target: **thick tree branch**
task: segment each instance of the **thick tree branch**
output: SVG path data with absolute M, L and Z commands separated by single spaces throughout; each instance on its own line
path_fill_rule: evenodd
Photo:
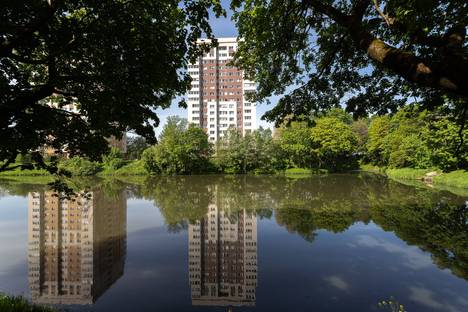
M 354 40 L 362 50 L 366 51 L 367 55 L 372 59 L 383 66 L 409 81 L 420 85 L 443 90 L 458 94 L 464 96 L 468 96 L 468 80 L 457 79 L 458 73 L 448 73 L 453 75 L 447 75 L 447 69 L 444 64 L 437 65 L 433 65 L 410 52 L 399 49 L 391 46 L 361 29 L 350 32 Z
M 323 2 L 324 1 L 318 0 L 303 0 L 303 5 L 307 7 L 311 7 L 316 10 L 320 13 L 330 17 L 331 18 L 340 24 L 342 23 L 346 23 L 348 18 L 348 16 L 339 10 L 332 6 Z
M 332 6 L 317 0 L 303 0 L 304 4 L 327 16 L 346 29 L 356 44 L 361 50 L 365 51 L 370 58 L 389 70 L 411 82 L 424 86 L 446 91 L 464 96 L 468 96 L 468 78 L 453 67 L 446 64 L 431 64 L 415 55 L 414 53 L 393 47 L 387 44 L 374 36 L 365 29 L 359 16 L 346 15 Z M 359 0 L 356 4 L 353 11 L 363 14 L 371 1 Z M 459 64 L 462 69 L 468 67 L 465 60 L 464 64 Z M 457 36 L 452 36 L 456 41 Z
M 394 18 L 389 17 L 388 15 L 384 13 L 380 7 L 380 3 L 379 0 L 373 0 L 374 6 L 374 7 L 379 15 L 380 15 L 387 25 L 391 27 L 394 23 L 395 22 Z

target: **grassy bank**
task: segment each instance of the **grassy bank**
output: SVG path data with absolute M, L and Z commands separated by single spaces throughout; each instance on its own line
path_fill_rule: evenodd
M 5 312 L 54 312 L 58 311 L 52 308 L 41 306 L 29 303 L 25 298 L 17 296 L 18 297 L 8 296 L 4 294 L 0 294 L 0 311 Z
M 106 168 L 105 166 L 99 163 L 92 163 L 93 168 L 87 168 L 90 164 L 79 164 L 82 166 L 74 166 L 70 165 L 65 162 L 58 164 L 59 168 L 69 171 L 74 176 L 113 176 L 148 175 L 148 173 L 145 169 L 142 160 L 133 160 L 131 161 L 125 161 L 125 164 L 121 167 L 117 169 Z M 16 178 L 41 177 L 50 179 L 52 182 L 52 175 L 47 171 L 43 169 L 22 170 L 18 168 L 17 169 L 1 172 L 0 173 L 0 178 L 4 177 L 7 178 Z
M 47 176 L 51 174 L 47 171 L 42 169 L 36 169 L 28 170 L 30 169 L 22 170 L 19 168 L 15 168 L 17 169 L 1 172 L 0 173 L 0 177 L 4 176 L 7 177 L 14 177 L 33 176 Z
M 391 169 L 385 169 L 373 166 L 367 166 L 365 165 L 360 167 L 364 171 L 375 172 L 384 174 L 390 178 L 396 180 L 412 180 L 423 181 L 427 173 L 434 172 L 438 172 L 432 179 L 432 184 L 435 186 L 439 186 L 444 188 L 451 187 L 461 189 L 468 189 L 468 171 L 464 170 L 458 170 L 446 173 L 441 172 L 440 170 L 432 169 L 415 169 L 411 168 Z
M 100 172 L 97 174 L 100 176 L 139 176 L 148 175 L 148 173 L 144 167 L 144 164 L 142 160 L 136 160 L 132 161 L 128 161 L 124 166 L 115 170 L 107 168 L 105 168 Z

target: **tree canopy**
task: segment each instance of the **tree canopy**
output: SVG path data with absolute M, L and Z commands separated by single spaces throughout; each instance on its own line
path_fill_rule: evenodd
M 0 138 L 0 169 L 6 169 L 15 159 L 17 154 L 34 151 L 45 145 L 58 149 L 66 148 L 71 155 L 85 155 L 97 160 L 108 145 L 103 138 L 113 136 L 120 137 L 125 130 L 133 130 L 151 142 L 155 141 L 153 126 L 157 125 L 159 121 L 154 109 L 168 107 L 175 96 L 184 94 L 190 84 L 190 78 L 186 71 L 189 61 L 197 57 L 205 47 L 196 45 L 196 39 L 203 35 L 213 38 L 208 19 L 208 10 L 212 10 L 218 15 L 224 13 L 218 0 L 179 0 L 161 1 L 139 0 L 133 1 L 111 0 L 94 1 L 54 0 L 35 0 L 21 1 L 3 0 L 0 6 Z M 66 105 L 74 104 L 75 110 L 67 110 Z
M 187 120 L 176 116 L 168 117 L 167 122 L 160 136 L 160 143 L 145 150 L 142 155 L 145 166 L 148 172 L 159 174 L 188 174 L 209 171 L 209 158 L 212 154 L 212 144 L 208 142 L 208 135 L 200 128 L 192 124 L 188 125 Z
M 370 113 L 382 114 L 393 111 L 416 98 L 428 108 L 448 104 L 456 116 L 466 118 L 468 91 L 468 56 L 465 38 L 468 24 L 468 3 L 463 0 L 413 0 L 409 1 L 395 0 L 267 0 L 232 0 L 231 7 L 236 11 L 234 17 L 241 39 L 234 64 L 244 69 L 247 76 L 258 83 L 258 90 L 252 96 L 254 100 L 263 101 L 273 94 L 283 94 L 292 88 L 265 117 L 267 120 L 279 122 L 290 114 L 305 115 L 345 103 L 348 111 L 360 116 Z

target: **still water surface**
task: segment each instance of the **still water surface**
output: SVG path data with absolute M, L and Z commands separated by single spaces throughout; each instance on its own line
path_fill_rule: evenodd
M 391 311 L 379 307 L 378 302 L 392 298 L 403 304 L 408 312 L 437 311 L 468 312 L 468 215 L 467 198 L 447 192 L 409 186 L 386 180 L 378 176 L 358 174 L 303 178 L 290 178 L 275 176 L 208 176 L 166 177 L 132 183 L 117 181 L 77 181 L 81 188 L 90 192 L 71 200 L 60 200 L 44 186 L 0 181 L 0 292 L 24 295 L 36 303 L 57 305 L 71 311 L 380 311 Z

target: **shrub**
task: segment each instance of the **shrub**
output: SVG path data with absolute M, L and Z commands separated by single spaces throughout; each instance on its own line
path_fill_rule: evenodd
M 89 176 L 97 174 L 102 169 L 100 164 L 86 159 L 81 157 L 75 156 L 75 157 L 68 159 L 64 161 L 59 164 L 59 169 L 67 171 L 75 176 Z

